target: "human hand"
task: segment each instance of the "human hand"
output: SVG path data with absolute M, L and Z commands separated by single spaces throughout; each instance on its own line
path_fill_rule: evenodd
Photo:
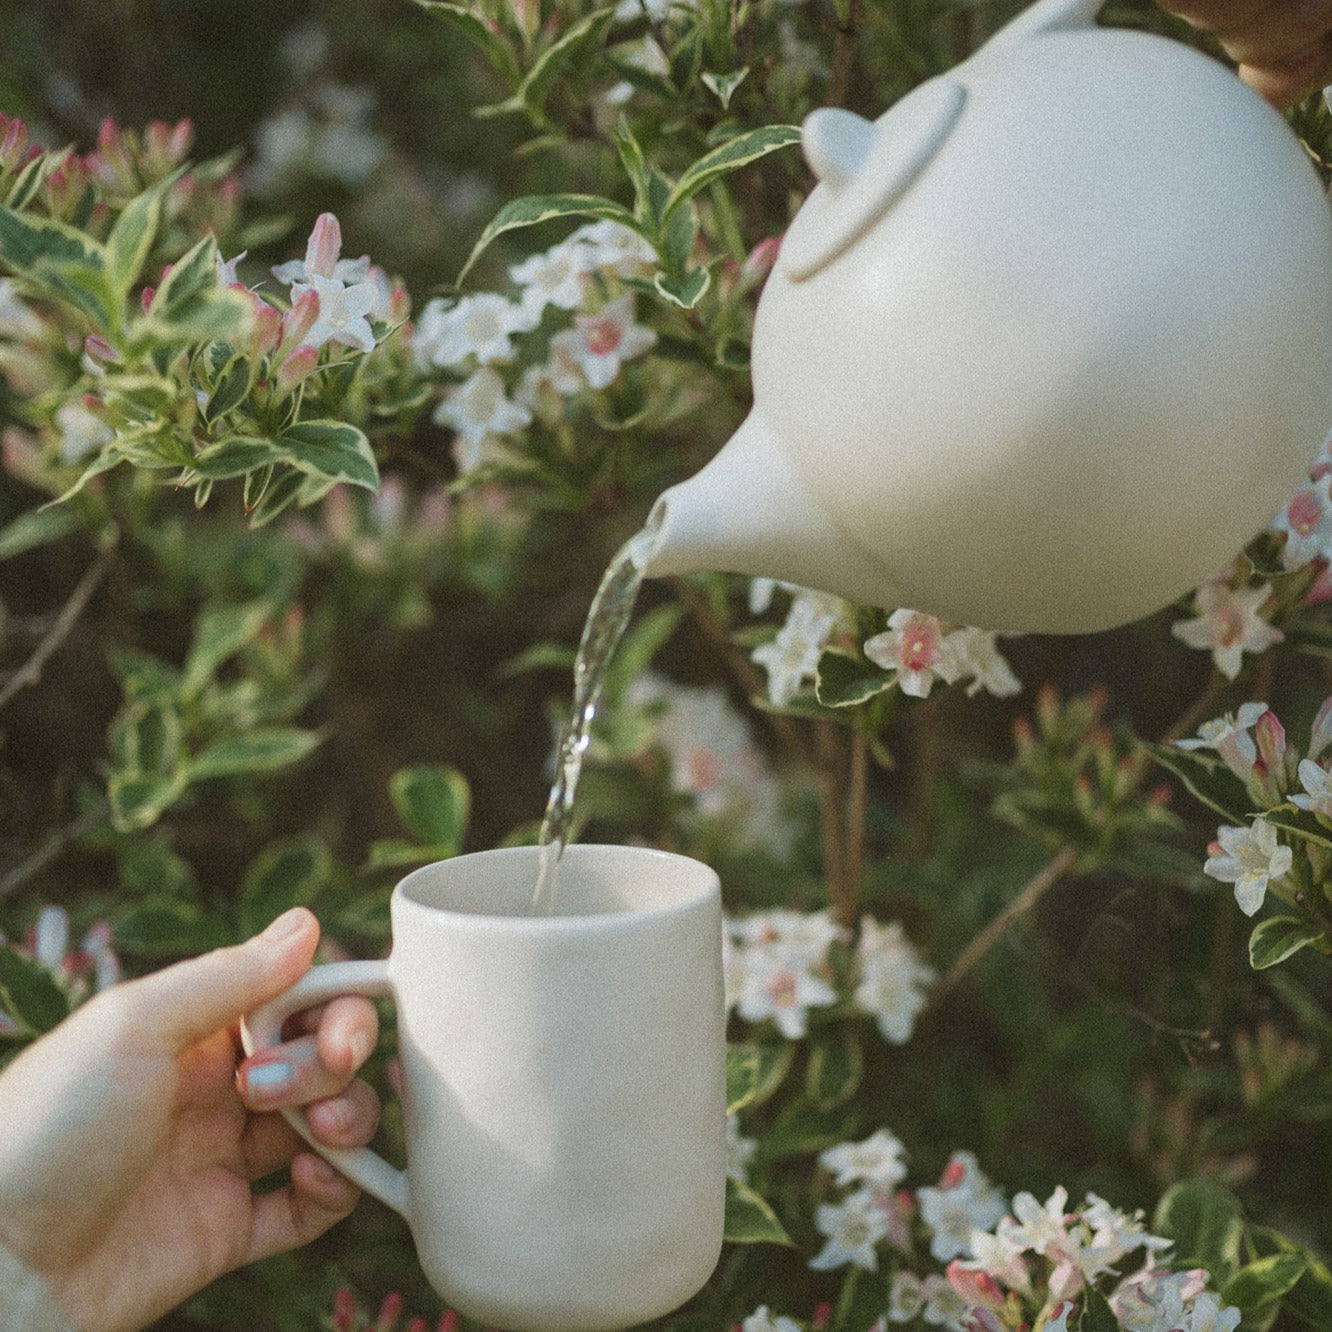
M 0 1240 L 45 1278 L 62 1310 L 84 1332 L 126 1332 L 140 1328 L 234 1267 L 296 1247 L 317 1237 L 353 1208 L 359 1191 L 305 1145 L 283 1117 L 270 1111 L 307 1102 L 309 1126 L 322 1143 L 338 1147 L 362 1146 L 372 1136 L 379 1112 L 375 1093 L 352 1077 L 377 1039 L 374 1009 L 366 1000 L 339 1000 L 302 1019 L 303 1035 L 238 1065 L 238 1018 L 286 990 L 308 969 L 318 940 L 318 921 L 298 908 L 278 918 L 261 936 L 104 991 L 23 1052 L 0 1077 Z M 258 1197 L 250 1183 L 289 1164 L 291 1184 Z
M 1214 33 L 1227 54 L 1237 63 L 1240 78 L 1278 109 L 1290 106 L 1332 82 L 1332 4 L 1325 0 L 1161 0 L 1162 7 L 1198 28 Z

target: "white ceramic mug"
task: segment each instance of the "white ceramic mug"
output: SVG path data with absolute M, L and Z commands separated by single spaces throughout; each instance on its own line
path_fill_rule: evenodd
M 715 871 L 697 861 L 648 849 L 575 844 L 563 855 L 555 914 L 530 915 L 539 854 L 535 846 L 489 851 L 424 866 L 399 882 L 391 901 L 393 947 L 388 960 L 315 966 L 295 987 L 249 1016 L 241 1029 L 246 1053 L 277 1043 L 286 1017 L 339 995 L 391 996 L 397 1002 L 408 1166 L 401 1172 L 368 1149 L 343 1153 L 312 1144 L 342 1172 L 408 1219 L 424 1271 L 441 1295 L 462 1313 L 516 1332 L 611 1332 L 667 1313 L 699 1291 L 715 1267 L 722 1241 L 725 1187 L 725 1058 L 720 891 Z M 302 1116 L 287 1116 L 310 1142 Z

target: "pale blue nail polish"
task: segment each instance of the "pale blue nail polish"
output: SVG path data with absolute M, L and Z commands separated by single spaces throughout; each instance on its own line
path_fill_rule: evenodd
M 283 1061 L 272 1061 L 252 1066 L 246 1073 L 246 1086 L 252 1092 L 276 1093 L 287 1087 L 294 1080 L 295 1070 L 293 1064 Z

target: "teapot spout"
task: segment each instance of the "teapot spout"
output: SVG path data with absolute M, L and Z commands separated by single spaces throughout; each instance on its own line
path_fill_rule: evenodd
M 650 577 L 719 571 L 766 577 L 835 594 L 865 605 L 896 606 L 901 601 L 893 578 L 856 543 L 841 532 L 799 475 L 787 452 L 755 409 L 712 461 L 692 477 L 661 494 L 648 522 L 661 524 L 645 571 Z

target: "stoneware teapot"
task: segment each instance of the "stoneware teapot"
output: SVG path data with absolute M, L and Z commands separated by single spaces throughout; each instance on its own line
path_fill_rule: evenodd
M 918 87 L 875 123 L 839 109 L 816 110 L 803 125 L 803 150 L 819 182 L 792 222 L 759 303 L 753 339 L 753 412 L 711 463 L 658 500 L 662 529 L 649 574 L 725 570 L 779 578 L 884 607 L 906 606 L 1001 631 L 1087 632 L 1123 623 L 1160 608 L 1221 569 L 1296 489 L 1332 424 L 1332 212 L 1311 164 L 1283 118 L 1216 61 L 1165 37 L 1096 26 L 1101 0 L 1040 0 L 959 67 Z

